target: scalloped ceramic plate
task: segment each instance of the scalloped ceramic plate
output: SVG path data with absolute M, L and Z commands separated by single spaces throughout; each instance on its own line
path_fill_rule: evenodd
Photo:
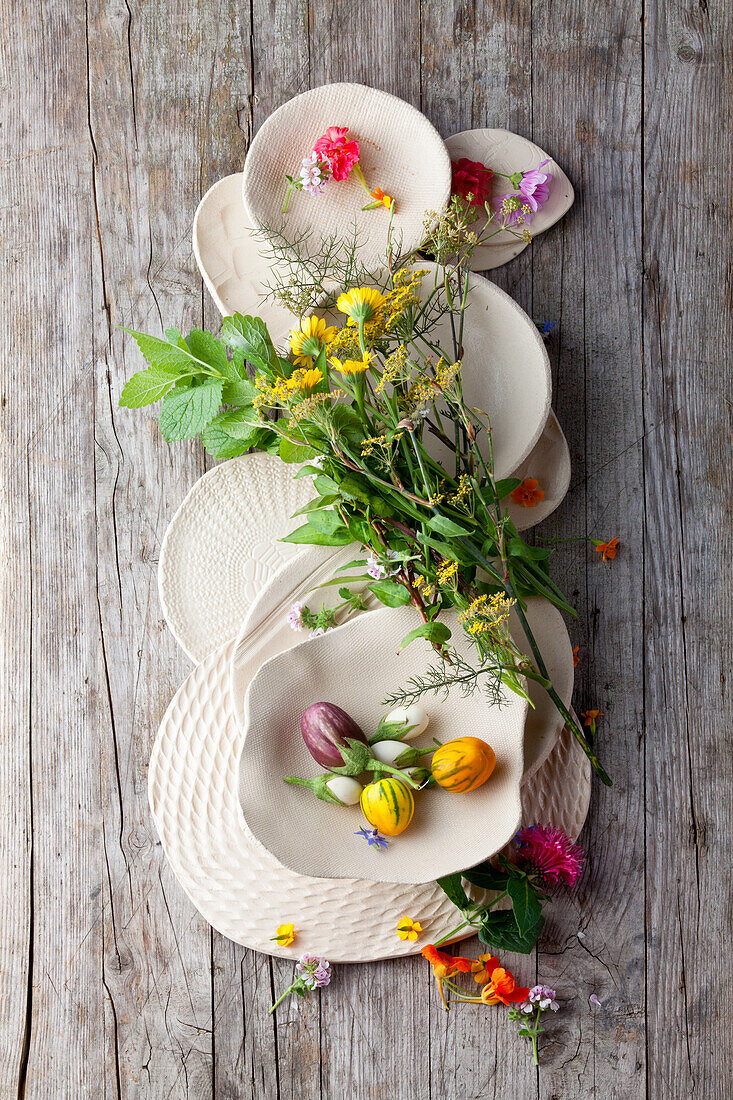
M 170 703 L 157 735 L 149 766 L 148 785 L 152 814 L 166 855 L 186 894 L 208 922 L 235 942 L 268 954 L 294 959 L 304 952 L 319 953 L 334 962 L 364 962 L 419 953 L 423 944 L 449 934 L 461 917 L 437 885 L 409 886 L 354 880 L 329 880 L 301 877 L 283 867 L 253 838 L 244 825 L 237 794 L 237 768 L 242 745 L 241 727 L 230 709 L 229 674 L 234 644 L 230 643 L 215 651 L 189 675 Z M 538 774 L 521 788 L 524 823 L 552 824 L 577 838 L 587 814 L 590 791 L 590 766 L 582 751 L 566 729 Z M 400 942 L 395 935 L 395 923 L 405 911 L 423 924 L 424 937 L 416 942 Z M 276 925 L 291 919 L 299 931 L 293 947 L 283 948 L 271 942 Z M 471 933 L 464 929 L 458 940 Z
M 231 675 L 232 706 L 238 721 L 244 726 L 246 691 L 257 670 L 269 659 L 295 647 L 303 640 L 305 634 L 293 631 L 287 620 L 287 611 L 295 601 L 307 601 L 332 607 L 341 601 L 335 586 L 314 590 L 337 575 L 337 570 L 354 558 L 354 548 L 347 547 L 335 552 L 328 548 L 309 546 L 289 562 L 265 585 L 242 623 L 233 652 Z M 550 676 L 563 702 L 569 707 L 573 691 L 574 671 L 571 643 L 561 613 L 547 601 L 537 598 L 528 601 L 527 614 L 530 625 L 547 665 Z M 550 753 L 562 729 L 562 720 L 546 692 L 534 682 L 529 682 L 528 689 L 533 706 L 527 711 L 524 742 L 524 778 L 534 773 Z M 517 618 L 512 614 L 510 629 L 520 648 L 525 650 L 528 644 Z M 382 607 L 372 598 L 370 607 Z
M 496 129 L 476 129 L 459 132 L 445 140 L 452 162 L 464 158 L 482 163 L 493 170 L 509 175 L 517 171 L 526 171 L 536 167 L 549 157 L 537 145 L 525 138 L 506 130 Z M 574 190 L 568 178 L 556 162 L 551 159 L 545 170 L 553 176 L 548 200 L 533 218 L 529 226 L 532 235 L 536 236 L 550 228 L 570 209 L 574 200 Z M 524 250 L 528 244 L 507 232 L 503 232 L 474 251 L 470 267 L 476 271 L 491 270 L 506 263 Z M 513 191 L 508 180 L 496 176 L 493 182 L 492 196 Z
M 238 173 L 224 178 L 213 185 L 200 201 L 194 220 L 193 231 L 193 249 L 200 272 L 215 304 L 224 317 L 239 312 L 260 316 L 268 326 L 291 327 L 296 319 L 285 307 L 267 297 L 273 270 L 273 261 L 266 253 L 266 247 L 247 221 L 242 200 L 242 174 Z
M 337 83 L 306 91 L 281 106 L 265 121 L 253 140 L 244 166 L 242 196 L 251 226 L 282 227 L 291 241 L 304 232 L 313 231 L 307 248 L 316 253 L 326 237 L 335 234 L 342 238 L 357 229 L 359 259 L 371 268 L 386 256 L 389 215 L 386 209 L 361 210 L 371 199 L 353 172 L 347 181 L 330 180 L 319 196 L 293 190 L 284 219 L 283 211 L 287 190 L 286 174 L 298 176 L 303 158 L 308 157 L 317 139 L 331 126 L 348 127 L 350 138 L 360 143 L 360 166 L 371 189 L 378 187 L 395 199 L 393 233 L 402 237 L 402 251 L 411 251 L 422 240 L 425 211 L 441 209 L 449 199 L 451 180 L 450 158 L 440 135 L 420 111 L 389 93 L 359 84 Z
M 299 874 L 327 878 L 360 878 L 412 884 L 429 882 L 480 862 L 505 846 L 519 827 L 526 701 L 504 687 L 500 692 L 500 701 L 491 706 L 481 692 L 464 699 L 457 693 L 429 699 L 430 728 L 418 746 L 427 747 L 435 736 L 441 743 L 470 735 L 490 743 L 496 755 L 496 766 L 489 780 L 478 789 L 459 797 L 434 787 L 415 794 L 415 814 L 407 831 L 392 840 L 377 863 L 374 852 L 355 831 L 367 824 L 358 807 L 337 807 L 316 798 L 310 791 L 283 782 L 285 776 L 314 777 L 322 771 L 312 759 L 301 736 L 300 719 L 307 707 L 318 701 L 331 701 L 346 711 L 366 733 L 373 731 L 384 713 L 384 695 L 423 673 L 433 649 L 421 638 L 400 651 L 400 642 L 419 621 L 412 606 L 363 613 L 348 623 L 265 661 L 251 682 L 245 700 L 244 742 L 239 771 L 239 795 L 245 821 L 253 834 L 277 860 Z M 453 612 L 440 617 L 454 632 L 450 643 L 468 660 L 472 649 Z
M 168 526 L 161 548 L 158 573 L 159 594 L 164 616 L 176 640 L 195 662 L 203 658 L 224 641 L 230 639 L 257 593 L 281 566 L 299 550 L 297 546 L 277 541 L 300 524 L 290 517 L 314 495 L 310 480 L 293 478 L 294 468 L 261 451 L 223 463 L 209 471 L 193 485 Z

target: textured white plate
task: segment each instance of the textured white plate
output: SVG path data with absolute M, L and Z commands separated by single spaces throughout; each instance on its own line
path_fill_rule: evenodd
M 301 736 L 300 717 L 309 705 L 321 701 L 337 703 L 368 735 L 386 713 L 383 703 L 385 693 L 422 674 L 434 654 L 428 642 L 420 638 L 398 653 L 401 640 L 420 621 L 412 606 L 368 612 L 324 635 L 307 640 L 265 662 L 255 674 L 245 697 L 244 745 L 239 769 L 240 801 L 246 823 L 254 835 L 281 863 L 299 873 L 328 878 L 361 878 L 404 883 L 425 883 L 474 865 L 502 849 L 516 832 L 521 816 L 520 787 L 523 771 L 523 744 L 527 702 L 504 687 L 500 704 L 490 705 L 479 691 L 466 699 L 453 691 L 448 698 L 432 697 L 425 703 L 430 715 L 430 729 L 417 744 L 426 748 L 435 736 L 440 742 L 471 736 L 486 740 L 496 752 L 496 768 L 486 784 L 462 796 L 435 788 L 415 793 L 415 813 L 409 828 L 392 842 L 376 863 L 374 851 L 354 832 L 366 824 L 358 807 L 337 807 L 316 798 L 309 790 L 283 783 L 284 776 L 313 777 L 323 772 L 310 755 Z M 441 618 L 454 632 L 450 643 L 467 659 L 471 658 L 472 648 L 453 611 Z
M 417 248 L 423 237 L 423 221 L 426 210 L 440 210 L 449 198 L 451 178 L 450 160 L 445 145 L 436 130 L 419 110 L 388 93 L 359 84 L 337 83 L 306 91 L 281 106 L 265 121 L 252 142 L 244 168 L 242 194 L 250 225 L 278 228 L 283 224 L 283 210 L 287 189 L 286 174 L 298 176 L 303 158 L 310 156 L 314 144 L 329 126 L 349 127 L 348 139 L 360 144 L 360 165 L 370 189 L 378 187 L 395 199 L 393 231 L 402 237 L 402 252 Z M 306 230 L 314 232 L 307 246 L 314 253 L 326 237 L 336 234 L 342 238 L 357 228 L 359 257 L 370 268 L 386 257 L 389 214 L 384 208 L 362 212 L 362 207 L 371 200 L 353 172 L 347 181 L 330 181 L 319 196 L 297 191 L 292 192 L 283 229 L 290 240 Z
M 160 727 L 149 764 L 149 797 L 155 823 L 165 852 L 185 892 L 207 921 L 228 938 L 256 950 L 292 959 L 307 951 L 324 955 L 334 962 L 359 962 L 418 953 L 423 945 L 449 933 L 459 922 L 459 914 L 438 887 L 395 885 L 355 880 L 326 880 L 300 877 L 279 864 L 252 837 L 244 825 L 237 793 L 237 766 L 242 746 L 241 728 L 230 709 L 229 676 L 233 642 L 216 650 L 192 672 L 173 698 Z M 566 730 L 538 774 L 522 787 L 523 822 L 553 824 L 576 838 L 586 817 L 590 792 L 590 767 L 582 751 Z M 394 925 L 404 912 L 423 923 L 424 935 L 415 943 L 398 941 Z M 292 920 L 300 933 L 291 948 L 280 948 L 272 942 L 277 924 Z
M 519 531 L 526 530 L 547 518 L 561 503 L 568 491 L 571 475 L 571 465 L 568 444 L 554 412 L 550 409 L 550 414 L 540 437 L 528 457 L 513 471 L 511 476 L 523 480 L 527 477 L 536 478 L 545 494 L 544 499 L 532 508 L 514 504 L 509 497 L 506 502 L 509 514 Z
M 296 646 L 307 635 L 293 631 L 287 621 L 287 611 L 295 601 L 307 602 L 315 610 L 323 604 L 331 608 L 341 601 L 335 586 L 313 591 L 318 586 L 334 577 L 338 568 L 354 558 L 354 548 L 348 547 L 335 551 L 322 547 L 305 547 L 301 554 L 287 562 L 263 588 L 241 624 L 233 654 L 231 677 L 232 704 L 234 712 L 241 725 L 245 722 L 244 700 L 250 682 L 265 661 Z M 528 601 L 528 620 L 545 659 L 550 676 L 563 702 L 570 706 L 574 680 L 572 649 L 562 615 L 548 601 L 538 598 Z M 533 773 L 548 756 L 562 730 L 562 720 L 546 692 L 531 681 L 528 688 L 533 705 L 527 712 L 524 743 L 524 778 Z M 510 629 L 519 646 L 524 650 L 528 644 L 515 615 L 510 619 Z M 373 598 L 370 607 L 381 606 Z
M 194 220 L 193 233 L 193 250 L 204 281 L 219 311 L 225 316 L 238 312 L 260 316 L 268 326 L 287 327 L 295 324 L 295 318 L 286 308 L 268 297 L 268 287 L 272 277 L 272 258 L 266 254 L 266 244 L 259 238 L 247 221 L 242 200 L 242 173 L 226 176 L 210 188 L 199 203 Z
M 526 171 L 536 167 L 547 158 L 547 154 L 531 141 L 507 130 L 493 129 L 474 129 L 460 132 L 445 139 L 452 162 L 465 158 L 483 163 L 486 167 L 509 175 L 517 171 Z M 553 159 L 543 171 L 550 172 L 552 179 L 548 200 L 528 225 L 532 235 L 537 236 L 555 224 L 570 208 L 574 200 L 574 191 L 569 179 Z M 507 232 L 502 232 L 474 251 L 471 264 L 474 271 L 491 270 L 506 263 L 524 250 L 528 244 Z M 509 180 L 496 176 L 492 182 L 492 195 L 509 193 L 513 191 Z
M 295 554 L 299 547 L 277 541 L 302 522 L 290 517 L 314 495 L 310 479 L 293 479 L 295 468 L 261 451 L 222 463 L 205 474 L 190 490 L 171 521 L 161 546 L 158 575 L 159 593 L 164 616 L 176 640 L 194 661 L 200 660 L 235 632 L 255 595 L 284 562 Z

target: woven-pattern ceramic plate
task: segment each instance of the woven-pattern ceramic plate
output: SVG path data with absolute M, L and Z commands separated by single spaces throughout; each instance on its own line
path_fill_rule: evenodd
M 235 632 L 246 609 L 261 588 L 285 561 L 299 550 L 297 546 L 277 541 L 300 523 L 290 517 L 314 495 L 310 479 L 293 479 L 294 467 L 260 451 L 223 463 L 205 474 L 190 490 L 168 527 L 161 547 L 158 574 L 160 598 L 164 616 L 176 640 L 194 661 L 200 660 Z
M 358 257 L 369 269 L 382 263 L 387 253 L 388 212 L 384 207 L 363 212 L 362 207 L 371 200 L 353 171 L 346 181 L 330 180 L 319 196 L 296 190 L 291 195 L 286 216 L 283 212 L 287 190 L 286 175 L 298 176 L 303 158 L 308 157 L 317 139 L 330 127 L 348 127 L 348 139 L 360 143 L 360 166 L 371 190 L 378 187 L 395 199 L 393 232 L 401 241 L 402 253 L 416 248 L 424 237 L 423 222 L 427 210 L 441 210 L 449 198 L 451 181 L 450 161 L 445 145 L 434 127 L 417 109 L 389 93 L 357 84 L 337 83 L 306 91 L 284 104 L 266 120 L 253 140 L 244 166 L 242 194 L 250 225 L 282 228 L 290 242 L 308 231 L 313 235 L 301 246 L 315 255 L 329 236 L 348 237 L 356 228 Z
M 233 646 L 232 642 L 215 651 L 194 670 L 175 695 L 160 726 L 149 765 L 149 797 L 155 823 L 166 854 L 186 893 L 208 922 L 228 938 L 256 950 L 292 959 L 307 951 L 324 955 L 334 962 L 362 962 L 417 953 L 423 944 L 447 934 L 459 923 L 459 914 L 436 885 L 410 886 L 351 880 L 308 879 L 285 869 L 254 840 L 244 825 L 237 793 L 237 768 L 243 736 L 230 707 L 229 674 Z M 577 837 L 586 817 L 590 790 L 590 770 L 586 757 L 566 730 L 538 774 L 522 788 L 524 822 L 552 824 Z M 400 942 L 395 935 L 395 923 L 405 911 L 422 923 L 426 933 L 421 943 Z M 291 948 L 281 948 L 271 942 L 276 925 L 292 919 L 300 933 Z
M 459 132 L 445 140 L 452 162 L 464 158 L 482 163 L 491 169 L 508 175 L 518 171 L 526 171 L 537 167 L 549 157 L 531 141 L 509 131 L 497 129 L 477 129 Z M 528 225 L 532 236 L 537 236 L 552 226 L 568 211 L 574 200 L 574 192 L 570 181 L 556 162 L 550 159 L 550 163 L 542 170 L 552 175 L 548 199 Z M 500 233 L 476 249 L 472 256 L 471 265 L 474 271 L 489 270 L 505 264 L 524 250 L 528 243 L 505 231 Z M 511 193 L 513 190 L 508 179 L 496 176 L 492 182 L 492 195 Z

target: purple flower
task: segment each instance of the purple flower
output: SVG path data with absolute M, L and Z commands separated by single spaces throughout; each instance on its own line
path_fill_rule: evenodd
M 331 979 L 331 967 L 328 961 L 316 955 L 303 954 L 295 967 L 296 975 L 309 990 L 329 986 Z
M 366 839 L 369 847 L 375 846 L 378 849 L 386 849 L 390 843 L 375 828 L 368 830 L 363 827 L 353 834 Z
M 380 560 L 373 554 L 368 557 L 367 562 L 367 571 L 370 576 L 377 580 L 382 579 L 388 576 L 392 576 L 399 572 L 400 564 L 400 557 L 397 552 L 387 549 L 384 553 L 385 560 Z
M 529 990 L 528 999 L 531 1004 L 538 1005 L 542 1011 L 550 1009 L 554 1012 L 558 1011 L 559 1005 L 556 999 L 556 993 L 551 987 L 544 985 L 538 985 Z
M 317 154 L 314 154 L 309 157 L 302 160 L 302 166 L 300 174 L 302 189 L 312 195 L 319 194 L 323 189 L 328 181 L 329 175 L 327 166 L 320 162 Z
M 367 573 L 373 578 L 378 580 L 386 577 L 387 571 L 385 567 L 374 555 L 370 555 L 367 560 Z
M 594 993 L 589 996 L 589 1001 L 593 1006 L 601 1007 L 601 1003 L 599 999 L 595 993 Z
M 303 616 L 304 604 L 297 602 L 293 604 L 287 616 L 287 621 L 293 630 L 298 631 L 303 630 Z
M 549 157 L 536 168 L 523 173 L 521 182 L 519 184 L 519 192 L 523 200 L 531 207 L 532 213 L 536 214 L 546 201 L 549 195 L 551 175 L 540 170 L 551 161 Z

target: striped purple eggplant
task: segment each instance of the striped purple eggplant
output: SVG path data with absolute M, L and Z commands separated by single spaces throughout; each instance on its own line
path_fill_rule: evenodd
M 301 717 L 301 731 L 306 747 L 317 763 L 326 768 L 342 767 L 345 763 L 340 749 L 346 747 L 348 739 L 360 741 L 366 745 L 367 741 L 363 732 L 354 720 L 341 708 L 329 702 L 317 702 L 308 707 Z

